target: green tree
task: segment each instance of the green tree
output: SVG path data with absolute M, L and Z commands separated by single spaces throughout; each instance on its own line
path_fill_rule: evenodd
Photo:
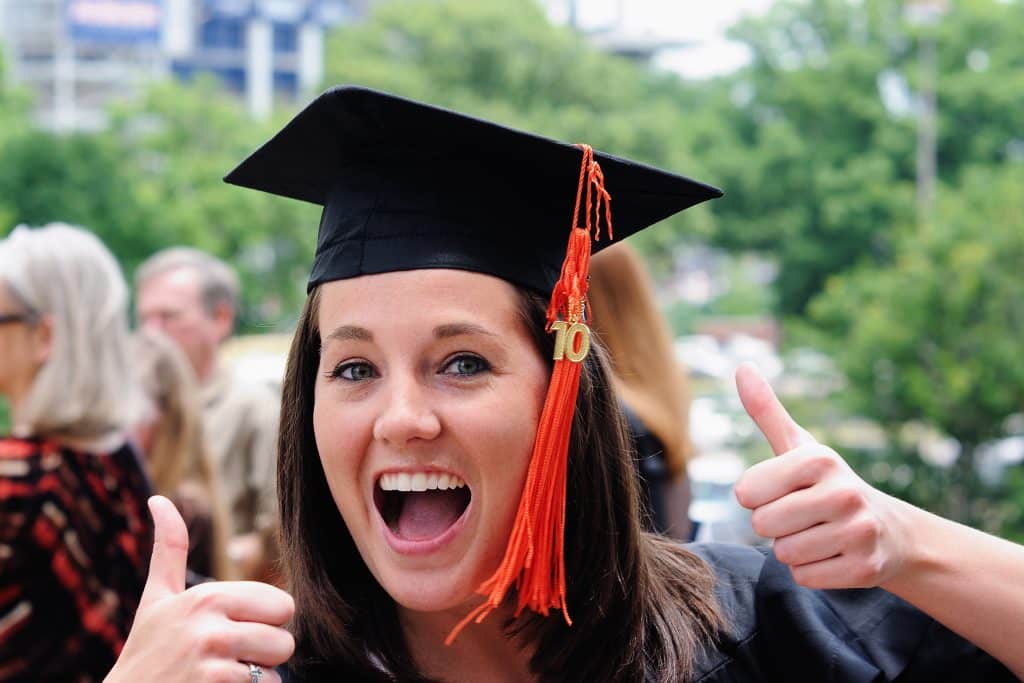
M 836 359 L 850 381 L 849 397 L 855 410 L 878 421 L 894 433 L 908 421 L 923 422 L 956 439 L 962 450 L 956 466 L 941 479 L 943 486 L 928 492 L 932 499 L 923 502 L 961 520 L 977 524 L 989 524 L 985 510 L 973 504 L 987 492 L 977 477 L 974 458 L 978 445 L 1002 435 L 1004 420 L 1024 407 L 1024 360 L 1020 352 L 1020 340 L 1024 335 L 1024 289 L 1019 278 L 1024 258 L 1024 164 L 1000 169 L 978 167 L 962 174 L 962 191 L 945 190 L 935 225 L 926 230 L 908 230 L 898 241 L 893 262 L 885 267 L 864 265 L 829 281 L 824 294 L 810 306 L 811 319 L 830 334 Z
M 10 138 L 0 146 L 0 156 L 5 161 L 0 166 L 0 194 L 7 207 L 7 227 L 20 223 L 39 225 L 54 221 L 68 222 L 84 226 L 97 233 L 124 263 L 137 262 L 158 244 L 144 228 L 148 222 L 147 213 L 135 192 L 132 169 L 124 163 L 118 148 L 107 136 L 88 134 L 59 136 L 43 131 L 30 131 Z
M 956 183 L 963 169 L 975 164 L 1001 162 L 1013 154 L 1024 155 L 1019 131 L 1024 127 L 1024 43 L 1014 36 L 1024 21 L 1024 4 L 981 0 L 958 3 L 935 27 L 913 27 L 904 18 L 904 3 L 898 0 L 813 0 L 779 2 L 763 17 L 744 21 L 732 34 L 749 47 L 754 58 L 749 67 L 718 82 L 701 94 L 708 115 L 696 137 L 694 153 L 707 161 L 712 177 L 727 189 L 727 197 L 715 206 L 717 244 L 729 248 L 760 249 L 779 259 L 778 300 L 782 313 L 802 313 L 830 276 L 865 260 L 884 264 L 892 255 L 893 227 L 911 222 L 914 211 L 916 123 L 909 102 L 899 103 L 900 94 L 913 97 L 921 81 L 917 52 L 920 39 L 935 39 L 938 54 L 939 174 L 947 183 Z
M 124 245 L 121 254 L 144 246 L 144 256 L 165 245 L 188 245 L 203 249 L 235 265 L 243 284 L 242 327 L 249 330 L 293 321 L 305 292 L 305 280 L 315 244 L 319 213 L 314 206 L 224 185 L 223 176 L 270 135 L 276 126 L 252 122 L 239 101 L 222 92 L 214 81 L 202 80 L 190 86 L 169 82 L 152 87 L 141 101 L 113 112 L 109 135 L 120 154 L 121 165 L 133 176 L 124 189 L 140 204 L 142 217 L 130 234 L 118 236 L 111 246 Z

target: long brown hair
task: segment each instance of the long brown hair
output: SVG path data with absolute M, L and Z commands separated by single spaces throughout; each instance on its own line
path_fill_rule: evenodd
M 657 307 L 653 284 L 639 256 L 628 243 L 619 243 L 600 252 L 592 258 L 590 272 L 591 282 L 588 297 L 592 315 L 591 326 L 610 354 L 615 388 L 620 396 L 664 447 L 665 461 L 673 478 L 681 477 L 692 450 L 688 427 L 690 397 L 686 375 L 675 361 L 669 329 Z
M 622 418 L 611 388 L 603 350 L 598 345 L 585 359 L 570 449 L 565 537 L 568 602 L 575 622 L 569 628 L 560 618 L 525 617 L 506 626 L 509 633 L 522 632 L 536 646 L 530 667 L 541 680 L 574 681 L 638 680 L 681 681 L 691 674 L 698 651 L 712 642 L 724 624 L 713 594 L 712 570 L 689 550 L 641 531 L 639 493 Z M 297 647 L 291 663 L 295 671 L 309 680 L 427 681 L 416 668 L 399 623 L 395 603 L 368 571 L 331 496 L 315 444 L 312 416 L 320 347 L 318 289 L 306 302 L 292 345 L 284 382 L 279 446 L 278 487 L 282 525 L 283 555 L 297 611 L 292 625 Z M 545 302 L 535 294 L 522 292 L 521 310 L 539 352 L 551 359 L 553 338 L 545 332 Z
M 213 535 L 211 565 L 213 576 L 221 580 L 232 578 L 232 568 L 227 556 L 228 515 L 218 476 L 202 433 L 198 383 L 184 354 L 166 336 L 143 330 L 135 336 L 135 357 L 140 383 L 157 414 L 152 427 L 152 436 L 146 454 L 146 463 L 155 491 L 174 500 L 186 486 L 197 486 L 209 504 Z

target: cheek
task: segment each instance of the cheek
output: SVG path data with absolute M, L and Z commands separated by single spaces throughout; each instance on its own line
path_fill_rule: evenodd
M 352 506 L 361 496 L 339 495 L 345 491 L 359 491 L 358 473 L 367 445 L 366 430 L 361 429 L 357 413 L 349 409 L 343 410 L 322 397 L 323 391 L 317 386 L 313 414 L 314 436 L 323 469 L 333 496 L 342 514 L 346 516 L 346 508 Z
M 519 496 L 528 468 L 547 388 L 547 373 L 543 364 L 539 364 L 535 373 L 529 373 L 512 387 L 496 392 L 495 400 L 477 412 L 473 419 L 465 419 L 463 423 L 476 450 L 481 455 L 480 462 L 488 489 L 496 493 L 497 506 L 503 509 L 496 514 L 510 523 L 518 506 Z M 489 497 L 493 504 L 496 499 Z

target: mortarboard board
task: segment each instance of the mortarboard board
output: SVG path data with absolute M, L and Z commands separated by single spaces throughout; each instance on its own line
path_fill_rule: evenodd
M 517 614 L 527 607 L 543 615 L 556 608 L 571 625 L 565 598 L 563 542 L 567 453 L 581 366 L 590 345 L 584 308 L 591 251 L 610 243 L 597 240 L 603 222 L 611 238 L 611 201 L 614 197 L 614 236 L 624 238 L 684 209 L 723 194 L 715 188 L 684 177 L 592 150 L 588 145 L 570 145 L 440 108 L 361 87 L 343 86 L 326 91 L 225 177 L 226 182 L 323 206 L 316 252 L 308 289 L 329 281 L 379 273 L 427 268 L 453 268 L 489 274 L 549 296 L 548 326 L 557 331 L 555 362 L 516 519 L 501 566 L 478 590 L 487 599 L 455 628 L 447 643 L 470 621 L 480 621 L 503 602 L 514 585 L 518 600 Z
M 562 267 L 582 156 L 578 147 L 363 87 L 341 86 L 321 94 L 278 133 L 226 176 L 226 182 L 324 206 L 310 286 L 360 275 L 420 268 L 455 268 L 487 273 L 549 295 Z M 614 199 L 615 236 L 621 239 L 691 206 L 722 194 L 716 188 L 634 162 L 595 152 L 595 159 L 603 169 L 605 186 Z

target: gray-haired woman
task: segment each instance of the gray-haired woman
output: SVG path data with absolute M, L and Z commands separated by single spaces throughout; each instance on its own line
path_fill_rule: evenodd
M 144 511 L 149 485 L 126 435 L 142 403 L 128 371 L 127 289 L 115 259 L 94 235 L 73 226 L 53 224 L 37 229 L 18 227 L 0 243 L 0 395 L 7 399 L 12 417 L 12 436 L 0 439 L 0 679 L 98 681 L 109 671 L 126 638 L 144 583 L 152 529 Z

